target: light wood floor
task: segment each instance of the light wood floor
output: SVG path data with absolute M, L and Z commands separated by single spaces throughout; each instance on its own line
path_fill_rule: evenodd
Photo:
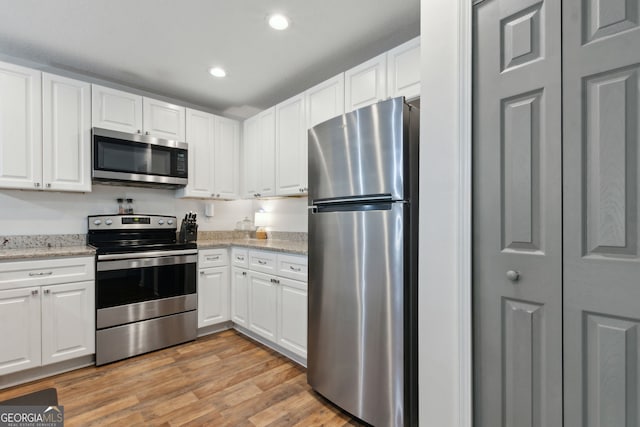
M 234 331 L 226 331 L 189 343 L 100 367 L 89 367 L 42 380 L 0 391 L 0 401 L 49 387 L 56 387 L 60 405 L 64 406 L 66 426 L 118 425 L 123 426 L 357 426 L 364 426 L 339 410 L 311 390 L 307 384 L 305 369 L 282 356 Z

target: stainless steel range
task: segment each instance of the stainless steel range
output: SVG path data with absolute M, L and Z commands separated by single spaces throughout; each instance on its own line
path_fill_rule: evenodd
M 197 326 L 197 296 L 196 292 L 197 248 L 196 243 L 176 243 L 176 218 L 168 215 L 124 215 L 88 216 L 88 243 L 97 248 L 96 277 L 96 365 L 100 365 L 195 339 Z

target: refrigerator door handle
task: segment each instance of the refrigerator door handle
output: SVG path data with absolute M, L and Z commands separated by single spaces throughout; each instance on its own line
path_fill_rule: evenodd
M 375 195 L 371 195 L 351 197 L 338 198 L 326 199 L 321 199 L 313 200 L 313 205 L 323 205 L 352 204 L 367 203 L 378 202 L 391 202 L 395 201 L 391 194 L 377 194 Z

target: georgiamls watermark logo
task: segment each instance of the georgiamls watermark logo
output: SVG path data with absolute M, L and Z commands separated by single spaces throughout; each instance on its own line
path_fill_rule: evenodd
M 7 406 L 0 406 L 0 427 L 63 427 L 64 423 L 64 406 L 15 406 L 9 405 Z

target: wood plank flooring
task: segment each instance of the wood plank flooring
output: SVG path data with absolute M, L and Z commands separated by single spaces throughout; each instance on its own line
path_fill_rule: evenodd
M 56 387 L 60 403 L 65 409 L 65 426 L 213 426 L 246 427 L 257 426 L 365 426 L 338 409 L 310 389 L 306 382 L 306 369 L 266 347 L 230 329 L 189 343 L 100 367 L 89 367 L 0 391 L 0 401 L 49 387 Z

